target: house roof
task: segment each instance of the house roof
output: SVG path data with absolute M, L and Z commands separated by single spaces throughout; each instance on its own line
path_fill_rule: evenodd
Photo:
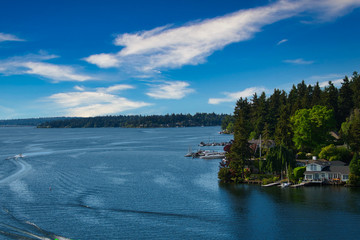
M 311 163 L 317 164 L 323 166 L 343 166 L 347 164 L 341 161 L 328 161 L 324 159 L 318 159 L 316 160 L 298 160 L 296 161 L 307 165 L 308 164 L 313 164 Z
M 349 166 L 330 166 L 330 172 L 345 174 L 350 174 L 350 171 Z
M 341 161 L 330 161 L 329 164 L 330 162 L 330 166 L 344 166 L 347 164 Z
M 331 167 L 324 169 L 326 170 L 320 171 L 305 171 L 304 174 L 308 174 L 321 173 L 337 173 L 346 174 L 350 174 L 350 171 L 349 166 L 329 166 Z
M 308 174 L 321 173 L 325 173 L 329 171 L 305 171 L 304 174 Z

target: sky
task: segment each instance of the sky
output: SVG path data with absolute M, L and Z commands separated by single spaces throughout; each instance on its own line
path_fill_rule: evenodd
M 251 99 L 254 93 L 270 95 L 275 88 L 287 90 L 303 80 L 308 84 L 320 83 L 323 88 L 330 80 L 340 87 L 344 76 L 360 70 L 360 0 L 254 0 L 250 1 L 228 0 L 151 0 L 104 0 L 100 1 L 90 0 L 0 0 L 0 119 L 70 116 L 85 117 L 93 116 L 138 114 L 145 115 L 175 113 L 194 114 L 198 112 L 232 113 L 237 99 L 241 97 Z

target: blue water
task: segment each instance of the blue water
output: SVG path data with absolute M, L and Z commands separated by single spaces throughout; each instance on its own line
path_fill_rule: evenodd
M 189 145 L 195 150 L 201 141 L 228 141 L 232 136 L 219 134 L 219 127 L 199 128 L 140 129 L 101 128 L 97 129 L 47 129 L 25 128 L 0 128 L 0 239 L 85 239 L 290 239 L 357 239 L 360 235 L 360 190 L 341 187 L 310 187 L 298 189 L 262 188 L 255 185 L 222 185 L 217 182 L 218 160 L 208 160 L 185 158 Z M 14 160 L 4 160 L 19 153 L 25 154 L 25 158 Z M 218 151 L 222 147 L 208 147 Z

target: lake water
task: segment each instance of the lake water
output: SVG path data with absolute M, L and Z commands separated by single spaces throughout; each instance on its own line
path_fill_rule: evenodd
M 296 189 L 263 188 L 253 185 L 222 185 L 218 183 L 217 176 L 219 160 L 208 160 L 185 158 L 189 145 L 195 150 L 201 141 L 228 141 L 232 136 L 218 134 L 220 127 L 197 128 L 139 129 L 102 128 L 96 129 L 47 129 L 25 128 L 0 128 L 0 239 L 80 239 L 84 240 L 91 239 L 360 239 L 360 190 L 341 187 L 311 187 Z M 26 158 L 15 160 L 4 160 L 22 152 Z M 221 147 L 208 147 L 207 149 L 221 150 Z

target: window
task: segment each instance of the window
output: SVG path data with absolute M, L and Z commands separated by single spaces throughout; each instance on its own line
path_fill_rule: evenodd
M 347 175 L 343 175 L 343 180 L 348 180 L 349 178 L 349 176 Z

